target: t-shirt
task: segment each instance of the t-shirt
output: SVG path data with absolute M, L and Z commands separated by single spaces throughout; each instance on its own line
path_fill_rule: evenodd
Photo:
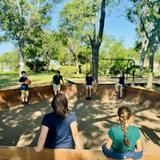
M 124 86 L 125 76 L 123 75 L 124 76 L 120 76 L 119 79 L 119 83 L 123 85 L 124 88 Z
M 76 113 L 74 112 L 70 113 L 66 118 L 62 118 L 54 113 L 55 112 L 51 112 L 51 113 L 45 115 L 43 119 L 41 124 L 49 128 L 49 129 L 45 144 L 45 148 L 73 148 L 73 143 L 71 130 L 70 125 L 71 123 L 76 121 Z
M 53 78 L 53 84 L 55 84 L 59 85 L 60 84 L 60 80 L 62 80 L 63 79 L 61 75 L 54 75 Z
M 93 77 L 91 76 L 86 76 L 86 85 L 92 85 L 93 79 Z
M 22 82 L 25 82 L 28 78 L 23 76 L 21 78 L 20 76 L 19 82 L 23 83 L 23 85 L 22 83 L 20 89 L 23 90 L 28 90 L 28 85 L 24 83 Z
M 119 126 L 111 127 L 108 133 L 109 137 L 111 138 L 113 142 L 111 147 L 113 147 L 111 148 L 118 152 L 121 152 L 134 151 L 136 144 L 137 141 L 140 137 L 140 132 L 138 127 L 129 125 L 126 130 L 126 134 L 128 141 L 129 139 L 130 145 L 129 147 L 125 145 L 123 139 L 124 141 L 124 136 L 121 125 L 117 125 Z

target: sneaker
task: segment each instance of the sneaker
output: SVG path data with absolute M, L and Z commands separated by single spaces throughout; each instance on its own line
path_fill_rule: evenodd
M 31 105 L 27 102 L 24 102 L 26 103 L 23 105 L 28 106 Z

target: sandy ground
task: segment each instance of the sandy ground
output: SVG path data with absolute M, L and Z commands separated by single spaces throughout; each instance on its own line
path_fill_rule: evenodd
M 118 124 L 118 119 L 116 113 L 118 107 L 124 104 L 128 106 L 132 109 L 134 115 L 133 120 L 134 124 L 138 126 L 141 130 L 144 147 L 144 151 L 148 153 L 160 153 L 160 111 L 156 110 L 152 108 L 140 106 L 135 103 L 128 102 L 120 100 L 117 101 L 113 100 L 114 101 L 109 100 L 105 97 L 101 98 L 95 97 L 92 100 L 88 101 L 83 98 L 77 99 L 77 97 L 73 97 L 72 99 L 69 99 L 70 108 L 77 113 L 78 122 L 78 126 L 80 133 L 81 139 L 83 140 L 84 148 L 87 149 L 100 149 L 102 144 L 105 140 L 106 135 L 109 128 L 113 125 Z M 46 101 L 42 101 L 31 105 L 27 107 L 17 106 L 8 111 L 0 111 L 0 146 L 35 146 L 37 142 L 38 137 L 40 130 L 40 125 L 43 115 L 51 111 L 50 100 Z

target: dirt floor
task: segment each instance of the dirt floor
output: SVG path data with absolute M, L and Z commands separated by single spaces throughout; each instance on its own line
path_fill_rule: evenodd
M 117 108 L 123 104 L 129 106 L 132 110 L 134 115 L 133 120 L 134 124 L 136 124 L 140 129 L 142 134 L 144 147 L 144 151 L 148 153 L 160 153 L 160 111 L 154 109 L 150 107 L 144 107 L 136 104 L 136 103 L 119 100 L 118 101 L 114 100 L 109 100 L 105 97 L 101 98 L 95 97 L 89 101 L 84 98 L 77 99 L 77 97 L 73 97 L 69 102 L 71 109 L 77 113 L 78 123 L 78 127 L 80 131 L 80 135 L 83 141 L 85 149 L 100 149 L 102 144 L 105 140 L 106 135 L 108 130 L 112 125 L 116 125 L 118 123 L 118 119 L 116 114 Z M 35 146 L 37 142 L 38 137 L 40 130 L 40 125 L 43 115 L 51 111 L 50 100 L 46 100 L 31 105 L 27 107 L 17 106 L 8 111 L 0 111 L 0 146 Z

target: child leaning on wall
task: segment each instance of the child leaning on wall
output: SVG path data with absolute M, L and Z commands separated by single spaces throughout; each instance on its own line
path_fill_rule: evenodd
M 21 72 L 21 77 L 19 78 L 19 82 L 21 93 L 21 99 L 22 103 L 24 106 L 29 105 L 29 85 L 31 84 L 31 80 L 28 79 L 26 75 L 26 72 L 24 71 Z
M 86 99 L 89 100 L 90 100 L 92 96 L 92 92 L 93 82 L 94 81 L 93 77 L 92 77 L 90 72 L 89 71 L 86 75 L 85 80 L 85 87 Z

